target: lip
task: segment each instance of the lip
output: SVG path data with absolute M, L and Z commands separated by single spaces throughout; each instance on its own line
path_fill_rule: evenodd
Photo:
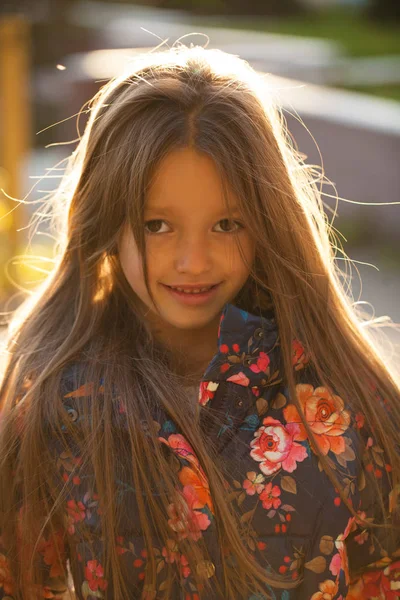
M 171 287 L 165 284 L 162 284 L 164 288 L 168 291 L 173 298 L 182 304 L 189 305 L 189 306 L 198 305 L 206 303 L 212 299 L 215 295 L 220 285 L 220 283 L 216 284 L 206 284 L 188 285 L 176 286 L 185 289 L 190 290 L 194 289 L 198 289 L 202 287 L 209 287 L 210 285 L 214 286 L 209 291 L 201 293 L 193 294 L 188 294 L 184 292 L 180 292 L 171 288 Z
M 182 289 L 192 290 L 195 289 L 199 289 L 218 285 L 219 284 L 211 283 L 201 283 L 199 284 L 183 284 L 185 285 L 178 284 L 174 285 L 176 284 L 167 285 L 167 287 L 172 287 L 176 288 L 178 287 Z M 162 284 L 165 285 L 167 284 Z

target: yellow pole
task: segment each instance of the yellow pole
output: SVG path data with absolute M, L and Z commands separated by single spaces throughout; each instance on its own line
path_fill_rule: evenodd
M 27 156 L 31 141 L 31 123 L 29 89 L 29 49 L 30 41 L 29 22 L 21 15 L 0 15 L 0 189 L 3 188 L 7 194 L 15 198 L 21 198 L 23 193 L 22 184 L 22 166 Z M 6 261 L 17 253 L 18 238 L 17 231 L 21 217 L 21 207 L 15 210 L 5 218 L 1 218 L 16 206 L 16 202 L 9 200 L 0 190 L 0 300 L 9 294 L 9 283 L 5 277 L 4 269 Z

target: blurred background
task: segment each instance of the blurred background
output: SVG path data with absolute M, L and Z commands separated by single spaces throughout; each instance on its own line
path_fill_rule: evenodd
M 355 300 L 371 303 L 365 307 L 371 315 L 388 315 L 396 322 L 400 322 L 400 176 L 399 161 L 400 137 L 400 0 L 143 0 L 136 2 L 129 0 L 0 0 L 0 310 L 4 313 L 16 307 L 24 296 L 24 289 L 32 290 L 52 267 L 54 241 L 44 221 L 39 228 L 29 228 L 33 213 L 44 206 L 46 195 L 57 186 L 68 156 L 74 149 L 86 123 L 86 113 L 76 116 L 105 81 L 123 71 L 134 54 L 151 49 L 163 42 L 170 47 L 177 40 L 223 50 L 238 55 L 268 77 L 284 109 L 288 127 L 300 151 L 306 155 L 308 163 L 322 165 L 326 175 L 334 185 L 324 186 L 326 209 L 330 218 L 335 204 L 335 186 L 340 199 L 334 225 L 341 233 L 344 250 L 354 262 L 350 280 Z M 399 337 L 392 329 L 384 329 L 395 345 L 389 360 L 398 359 Z

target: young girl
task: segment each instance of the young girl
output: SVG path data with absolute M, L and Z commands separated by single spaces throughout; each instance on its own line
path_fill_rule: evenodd
M 237 57 L 204 48 L 179 46 L 141 56 L 128 75 L 107 83 L 91 102 L 89 121 L 55 199 L 62 199 L 63 233 L 58 264 L 32 301 L 15 318 L 8 345 L 8 362 L 1 389 L 0 473 L 1 505 L 0 597 L 8 600 L 45 598 L 164 599 L 326 600 L 400 597 L 399 487 L 399 384 L 375 348 L 344 292 L 335 262 L 334 242 L 312 171 L 300 161 L 263 79 Z

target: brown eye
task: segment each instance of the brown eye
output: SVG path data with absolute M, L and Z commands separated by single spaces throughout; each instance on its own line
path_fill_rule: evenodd
M 146 232 L 151 234 L 160 233 L 165 233 L 165 231 L 160 231 L 160 229 L 165 222 L 159 219 L 155 219 L 145 222 L 145 228 Z
M 227 233 L 232 233 L 242 228 L 243 226 L 238 221 L 234 221 L 229 219 L 223 219 L 219 221 L 218 225 L 221 225 L 222 232 Z

